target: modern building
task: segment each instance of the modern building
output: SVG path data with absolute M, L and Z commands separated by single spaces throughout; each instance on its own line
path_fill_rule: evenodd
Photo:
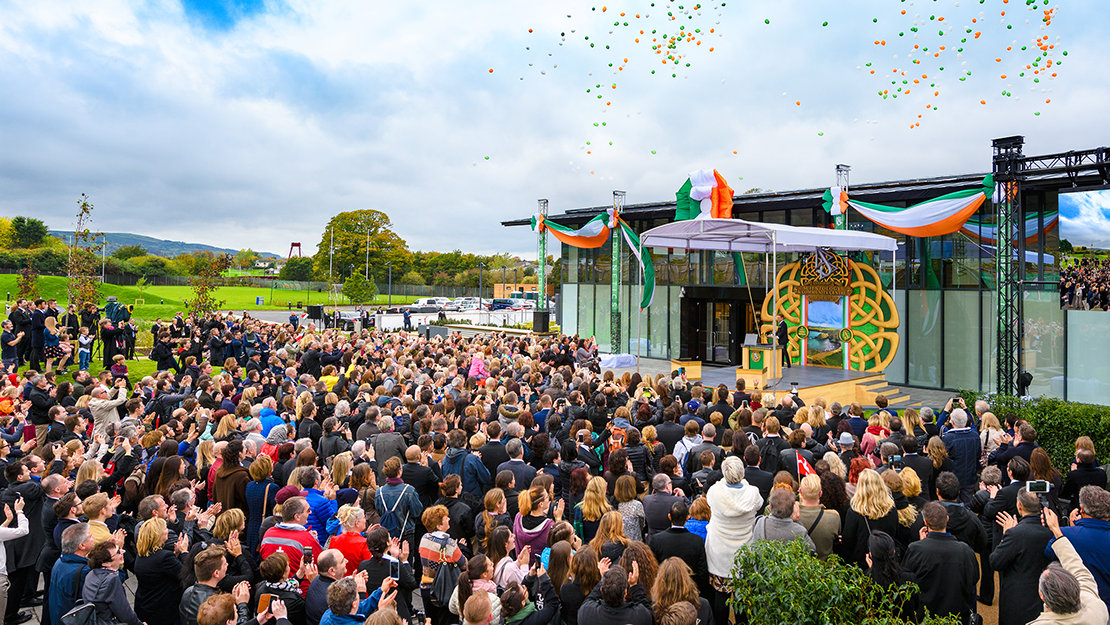
M 997 389 L 998 320 L 996 255 L 994 243 L 995 207 L 988 200 L 962 231 L 941 237 L 916 238 L 889 231 L 851 211 L 848 227 L 896 237 L 900 245 L 893 264 L 888 253 L 869 259 L 894 297 L 901 318 L 899 354 L 885 371 L 888 383 L 920 387 L 993 391 Z M 756 331 L 756 319 L 771 280 L 768 257 L 743 253 L 743 271 L 739 273 L 731 253 L 652 248 L 657 288 L 652 306 L 639 312 L 641 268 L 622 243 L 620 301 L 622 350 L 650 358 L 689 358 L 725 365 L 738 363 L 738 344 Z M 1026 177 L 1021 182 L 1019 225 L 1024 223 L 1029 234 L 1024 244 L 1021 368 L 1034 376 L 1028 393 L 1105 404 L 1110 391 L 1110 313 L 1061 311 L 1058 284 L 1058 196 L 1061 189 L 1110 184 L 1106 173 L 1065 167 Z M 564 334 L 595 337 L 607 352 L 610 342 L 611 245 L 583 250 L 562 245 L 558 319 Z M 833 219 L 822 209 L 824 188 L 740 195 L 734 198 L 732 217 L 749 221 L 830 228 Z M 902 207 L 982 185 L 985 173 L 851 185 L 850 194 L 854 200 Z M 675 201 L 624 205 L 622 216 L 637 233 L 674 220 Z M 594 205 L 547 216 L 550 221 L 576 228 L 611 207 Z M 504 222 L 505 226 L 529 226 L 528 218 Z M 779 266 L 797 259 L 797 255 L 779 254 Z

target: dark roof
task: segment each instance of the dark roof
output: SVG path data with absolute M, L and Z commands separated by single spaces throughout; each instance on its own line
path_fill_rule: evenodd
M 889 203 L 898 202 L 915 203 L 953 192 L 973 188 L 980 185 L 986 173 L 971 174 L 851 185 L 850 193 L 853 198 L 874 203 Z M 738 216 L 763 210 L 784 210 L 812 208 L 820 206 L 827 187 L 778 192 L 756 193 L 734 196 L 733 213 Z M 674 200 L 663 202 L 624 205 L 623 213 L 627 219 L 672 218 L 676 207 Z M 607 205 L 572 209 L 563 214 L 548 216 L 553 220 L 566 225 L 580 224 L 607 210 Z M 528 226 L 531 219 L 527 218 L 503 221 L 502 226 Z

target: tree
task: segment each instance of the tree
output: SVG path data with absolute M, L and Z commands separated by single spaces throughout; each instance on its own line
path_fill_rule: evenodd
M 189 313 L 198 317 L 217 310 L 224 304 L 224 300 L 217 300 L 213 295 L 214 290 L 218 287 L 218 280 L 222 273 L 230 267 L 233 258 L 228 254 L 220 254 L 214 258 L 213 262 L 204 265 L 198 274 L 191 279 L 190 284 L 194 294 L 193 298 L 182 302 Z
M 403 275 L 398 282 L 401 284 L 416 285 L 424 285 L 425 282 L 422 276 L 415 270 L 410 270 Z
M 27 248 L 41 244 L 47 236 L 48 230 L 43 221 L 35 218 L 30 218 L 22 216 L 12 218 L 11 222 L 13 245 L 20 248 Z
M 376 294 L 376 287 L 373 282 L 367 281 L 362 274 L 354 273 L 344 281 L 342 289 L 343 294 L 354 304 L 363 304 L 371 301 Z
M 309 281 L 312 279 L 313 267 L 313 259 L 310 257 L 294 257 L 289 259 L 281 269 L 279 273 L 279 278 L 284 280 L 305 281 Z
M 7 249 L 14 247 L 13 242 L 12 218 L 0 217 L 0 248 Z
M 412 254 L 408 251 L 405 241 L 392 231 L 390 220 L 384 212 L 371 209 L 340 212 L 330 220 L 323 232 L 316 253 L 313 257 L 315 273 L 320 279 L 333 279 L 340 281 L 352 272 L 352 267 L 360 271 L 365 266 L 367 254 L 367 232 L 370 238 L 369 261 L 375 279 L 385 281 L 387 271 L 386 262 L 392 262 L 393 276 L 401 275 L 411 268 Z M 329 254 L 333 241 L 334 233 L 334 255 Z M 329 276 L 329 265 L 333 268 L 334 276 Z
M 124 245 L 115 250 L 111 255 L 113 257 L 122 260 L 128 260 L 134 258 L 148 255 L 149 253 L 143 246 L 135 244 L 133 245 Z
M 146 288 L 149 286 L 149 282 L 147 281 L 145 275 L 136 281 L 135 286 L 138 291 L 139 295 L 139 299 L 143 299 L 143 294 Z
M 101 233 L 89 231 L 94 206 L 87 195 L 82 193 L 77 202 L 78 210 L 76 216 L 72 245 L 68 258 L 66 270 L 68 279 L 67 288 L 68 303 L 75 304 L 81 309 L 87 302 L 99 302 L 101 281 L 100 267 L 98 262 L 104 243 Z
M 248 248 L 237 251 L 234 258 L 235 262 L 241 269 L 246 268 L 253 268 L 254 263 L 260 258 L 259 254 Z
M 1059 244 L 1060 252 L 1064 253 L 1068 253 L 1073 251 L 1073 247 L 1071 243 L 1067 239 L 1061 238 Z
M 18 298 L 35 299 L 38 295 L 38 275 L 30 265 L 19 272 L 17 280 Z

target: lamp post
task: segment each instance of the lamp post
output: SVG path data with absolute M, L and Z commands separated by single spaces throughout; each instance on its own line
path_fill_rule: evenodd
M 507 267 L 503 266 L 502 269 L 502 297 L 508 297 L 505 292 L 506 288 L 506 279 Z
M 387 262 L 388 270 L 388 295 L 387 308 L 391 306 L 392 284 L 392 261 Z
M 365 272 L 364 276 L 367 280 L 369 277 L 369 263 L 370 241 L 370 229 L 367 227 L 366 251 L 365 258 Z

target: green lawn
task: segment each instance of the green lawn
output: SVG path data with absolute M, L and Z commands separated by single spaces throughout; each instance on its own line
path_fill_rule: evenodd
M 104 296 L 115 295 L 122 304 L 135 304 L 134 314 L 138 319 L 148 320 L 172 318 L 175 313 L 184 309 L 183 301 L 193 296 L 190 286 L 150 286 L 145 288 L 141 297 L 136 287 L 104 284 L 101 291 Z M 286 309 L 289 304 L 329 304 L 328 294 L 324 292 L 299 290 L 295 291 L 252 287 L 220 287 L 215 292 L 215 297 L 224 300 L 224 307 L 233 310 L 261 310 Z M 46 298 L 54 298 L 64 303 L 66 299 L 66 281 L 65 277 L 43 276 L 39 278 L 39 296 Z M 1 274 L 0 279 L 0 294 L 4 294 L 9 303 L 17 294 L 16 274 Z M 401 304 L 410 303 L 417 298 L 393 295 L 393 302 Z M 379 293 L 372 305 L 384 305 L 387 301 L 387 295 Z M 347 305 L 348 301 L 340 296 L 336 304 Z M 257 304 L 258 297 L 262 298 L 263 304 Z

